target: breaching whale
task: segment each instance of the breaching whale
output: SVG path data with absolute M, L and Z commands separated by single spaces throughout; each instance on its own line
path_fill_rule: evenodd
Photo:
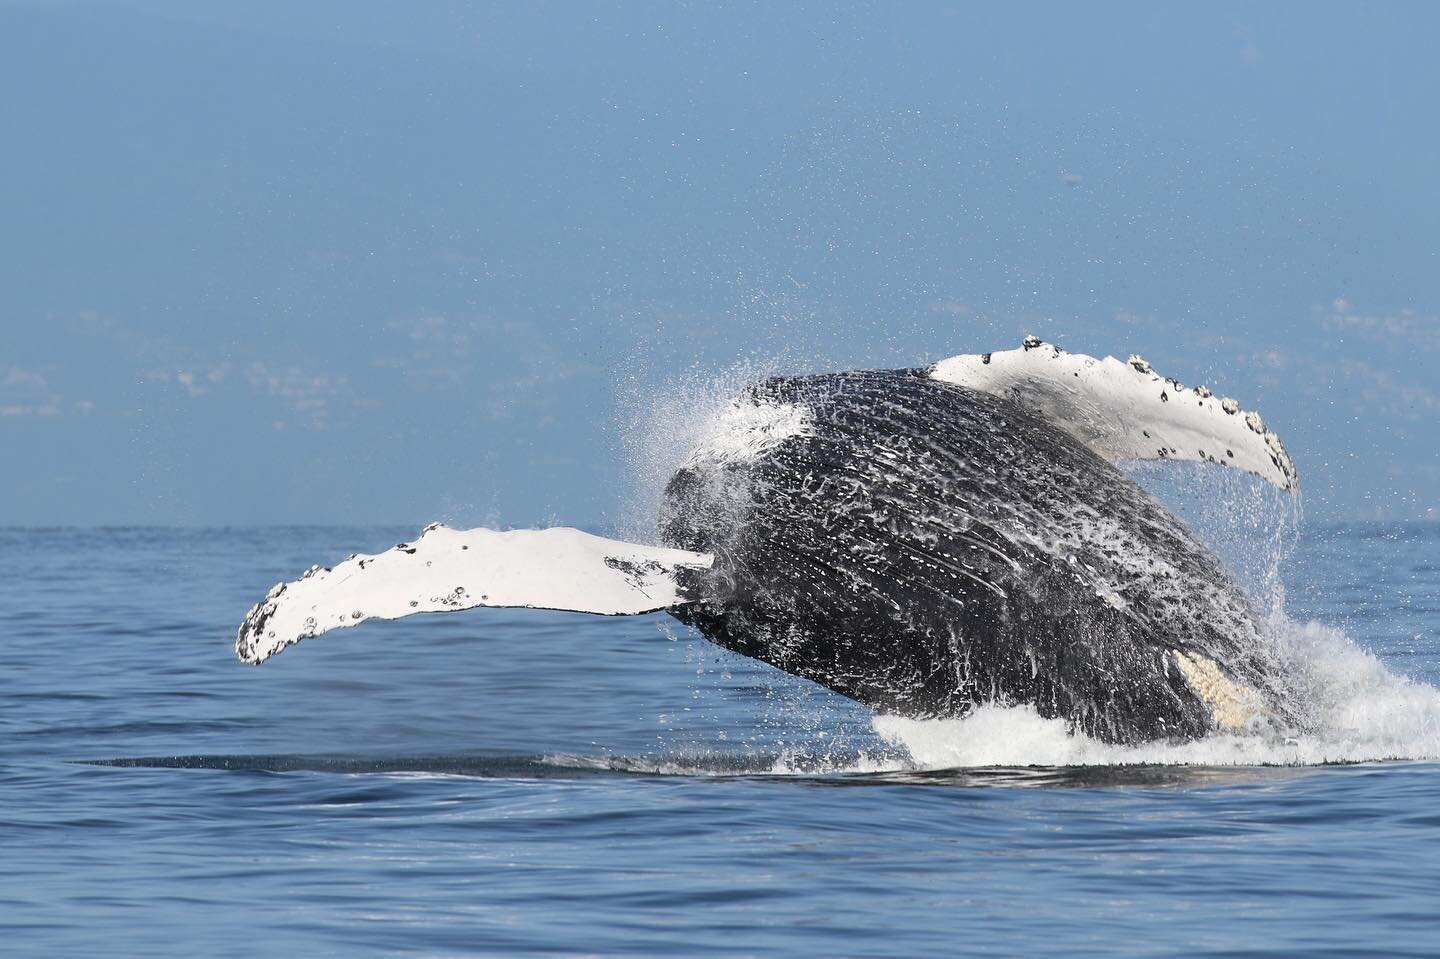
M 718 414 L 665 489 L 658 546 L 625 543 L 570 529 L 496 531 L 429 526 L 417 539 L 376 555 L 358 555 L 276 587 L 246 615 L 235 644 L 240 659 L 256 664 L 300 639 L 371 620 L 478 607 L 533 607 L 612 615 L 667 611 L 721 646 L 822 684 L 882 712 L 917 718 L 961 716 L 981 703 L 1025 705 L 1109 743 L 1195 738 L 1216 730 L 1287 732 L 1305 725 L 1287 690 L 1286 670 L 1251 599 L 1188 528 L 1113 464 L 1134 459 L 1202 460 L 1253 472 L 1283 490 L 1297 489 L 1296 469 L 1276 434 L 1233 400 L 1159 376 L 1141 357 L 1095 359 L 1028 337 L 1020 349 L 947 359 L 929 367 L 769 378 L 745 389 Z

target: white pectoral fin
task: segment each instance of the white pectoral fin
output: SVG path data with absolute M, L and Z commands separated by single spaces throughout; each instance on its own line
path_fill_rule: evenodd
M 1107 460 L 1176 459 L 1213 462 L 1251 472 L 1284 490 L 1298 489 L 1298 475 L 1278 436 L 1267 428 L 1258 413 L 1244 411 L 1235 400 L 1215 396 L 1204 386 L 1191 388 L 1155 373 L 1144 359 L 1134 355 L 1124 362 L 1112 357 L 1101 359 L 1067 352 L 1029 336 L 1021 349 L 980 355 L 957 356 L 941 361 L 930 370 L 933 378 L 1013 400 L 1067 431 Z
M 479 607 L 527 607 L 612 615 L 627 615 L 662 610 L 691 601 L 680 581 L 682 571 L 708 569 L 713 561 L 711 555 L 614 541 L 570 528 L 497 532 L 489 529 L 456 530 L 437 524 L 427 528 L 418 539 L 375 555 L 355 555 L 332 568 L 314 567 L 299 580 L 276 585 L 246 616 L 235 641 L 239 659 L 257 664 L 294 642 L 373 619 L 395 619 L 423 612 L 457 611 Z

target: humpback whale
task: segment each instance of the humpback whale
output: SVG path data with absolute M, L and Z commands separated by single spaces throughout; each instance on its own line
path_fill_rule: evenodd
M 657 546 L 619 542 L 569 528 L 499 531 L 431 525 L 416 539 L 375 555 L 359 555 L 276 586 L 246 615 L 234 645 L 240 660 L 256 664 L 297 641 L 370 620 L 479 607 L 533 607 L 612 615 L 667 611 L 722 647 L 814 681 L 881 712 L 919 718 L 961 716 L 981 704 L 1025 705 L 1109 743 L 1198 738 L 1214 731 L 1288 733 L 1307 724 L 1288 689 L 1286 668 L 1251 598 L 1192 532 L 1114 464 L 1139 458 L 1207 461 L 1254 473 L 1284 491 L 1298 488 L 1296 469 L 1275 432 L 1233 400 L 1158 375 L 1142 357 L 1094 359 L 1027 336 L 1020 349 L 950 358 L 928 367 L 766 378 L 746 388 L 717 414 L 664 490 Z

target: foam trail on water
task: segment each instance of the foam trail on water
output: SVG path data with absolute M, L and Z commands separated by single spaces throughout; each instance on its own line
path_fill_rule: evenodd
M 877 734 L 891 745 L 905 750 L 917 768 L 932 769 L 983 766 L 1068 766 L 1134 764 L 1202 765 L 1307 765 L 1399 759 L 1440 759 L 1440 690 L 1390 673 L 1377 658 L 1355 646 L 1339 631 L 1317 623 L 1295 624 L 1278 618 L 1271 624 L 1292 658 L 1298 693 L 1316 704 L 1317 729 L 1294 740 L 1250 735 L 1218 734 L 1185 743 L 1158 742 L 1129 747 L 1109 745 L 1069 731 L 1063 721 L 1042 718 L 1030 707 L 981 706 L 963 719 L 914 720 L 893 716 L 877 716 L 872 723 Z

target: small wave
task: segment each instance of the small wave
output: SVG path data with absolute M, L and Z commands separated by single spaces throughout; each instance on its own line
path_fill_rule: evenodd
M 907 757 L 897 750 L 887 749 L 881 755 L 852 752 L 809 752 L 802 750 L 788 750 L 780 752 L 742 752 L 710 751 L 652 756 L 553 754 L 544 757 L 543 762 L 558 769 L 664 776 L 822 776 L 840 773 L 861 774 L 909 771 L 913 768 Z

